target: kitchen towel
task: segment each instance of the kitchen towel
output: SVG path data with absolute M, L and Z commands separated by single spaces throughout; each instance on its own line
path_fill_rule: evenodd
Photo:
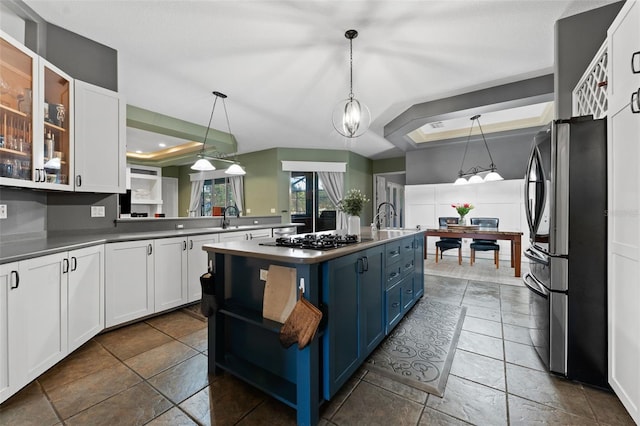
M 296 303 L 296 269 L 274 265 L 270 265 L 268 271 L 264 292 L 263 303 L 263 317 L 277 322 L 284 323 L 293 310 Z
M 217 300 L 215 295 L 214 284 L 214 274 L 210 271 L 200 276 L 200 281 L 202 289 L 202 295 L 200 309 L 201 307 L 201 312 L 205 317 L 209 317 L 214 314 L 217 310 Z
M 280 331 L 279 339 L 284 348 L 290 347 L 293 343 L 298 342 L 298 348 L 302 349 L 308 345 L 315 335 L 322 318 L 322 312 L 305 298 L 301 288 L 299 294 L 299 299 L 290 315 L 289 315 Z

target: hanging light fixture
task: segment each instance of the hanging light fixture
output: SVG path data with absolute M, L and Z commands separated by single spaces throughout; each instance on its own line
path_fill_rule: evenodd
M 458 173 L 458 177 L 454 183 L 454 185 L 461 185 L 503 180 L 502 176 L 497 172 L 497 168 L 493 161 L 490 151 L 479 120 L 481 116 L 480 114 L 471 117 L 472 123 L 466 143 L 465 150 L 459 172 Z M 491 162 L 489 167 L 476 166 L 464 171 L 463 167 L 467 152 L 473 128 L 474 121 L 478 121 L 478 125 L 483 141 Z M 481 178 L 480 173 L 490 172 L 483 178 Z M 468 175 L 469 180 L 465 179 Z
M 233 138 L 230 127 L 225 100 L 228 96 L 218 91 L 212 92 L 215 97 L 208 125 L 202 146 L 201 151 L 198 155 L 198 159 L 191 167 L 191 169 L 201 171 L 211 171 L 216 169 L 209 160 L 213 159 L 216 161 L 226 162 L 231 164 L 225 171 L 226 174 L 235 175 L 243 175 L 247 172 L 239 165 L 235 156 L 233 161 L 222 158 L 206 156 L 205 153 L 205 147 L 209 130 L 210 129 L 214 113 L 218 98 L 222 99 L 223 108 L 225 113 L 225 117 L 229 136 Z
M 353 39 L 358 36 L 358 32 L 352 29 L 345 32 L 345 37 L 349 40 L 350 50 L 350 88 L 349 97 L 339 102 L 334 109 L 332 116 L 333 125 L 337 132 L 348 138 L 354 138 L 362 135 L 368 128 L 370 124 L 371 118 L 370 112 L 366 105 L 357 100 L 354 96 L 353 91 L 353 51 L 352 47 Z

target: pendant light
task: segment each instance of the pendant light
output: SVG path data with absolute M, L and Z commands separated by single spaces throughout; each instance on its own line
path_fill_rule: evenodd
M 493 181 L 498 181 L 503 180 L 502 176 L 497 172 L 497 168 L 493 161 L 493 159 L 489 150 L 479 119 L 482 115 L 476 115 L 471 117 L 472 123 L 467 140 L 463 157 L 459 172 L 458 173 L 458 177 L 454 183 L 456 185 L 472 184 Z M 487 152 L 491 163 L 490 163 L 489 167 L 475 166 L 465 171 L 463 168 L 472 132 L 474 121 L 478 121 L 478 126 Z M 480 173 L 484 173 L 489 172 L 484 178 L 480 176 Z M 469 181 L 464 177 L 469 176 Z
M 226 98 L 224 94 L 214 91 L 213 93 L 215 96 L 209 121 L 202 145 L 201 151 L 198 155 L 198 159 L 191 167 L 191 169 L 199 171 L 211 171 L 215 170 L 215 168 L 208 159 L 204 158 L 205 156 L 205 147 L 209 130 L 210 129 L 214 113 L 217 101 L 219 97 Z
M 201 151 L 198 155 L 198 159 L 191 167 L 191 169 L 199 171 L 212 171 L 216 169 L 209 160 L 212 159 L 216 161 L 226 162 L 231 164 L 225 171 L 226 174 L 233 175 L 245 175 L 246 173 L 243 167 L 238 164 L 237 159 L 234 154 L 234 160 L 228 160 L 223 158 L 209 157 L 205 155 L 205 147 L 208 135 L 211 125 L 218 98 L 222 99 L 222 102 L 226 120 L 228 133 L 231 138 L 233 138 L 230 127 L 228 115 L 225 100 L 228 96 L 218 91 L 212 92 L 215 97 L 208 125 L 202 146 Z M 236 142 L 236 150 L 237 148 L 237 140 Z
M 349 40 L 350 50 L 350 90 L 348 98 L 340 101 L 334 109 L 332 116 L 333 125 L 337 132 L 348 138 L 355 138 L 362 135 L 368 128 L 370 124 L 371 118 L 370 112 L 366 105 L 357 100 L 354 96 L 353 91 L 353 39 L 358 36 L 358 32 L 352 29 L 345 32 L 345 37 Z

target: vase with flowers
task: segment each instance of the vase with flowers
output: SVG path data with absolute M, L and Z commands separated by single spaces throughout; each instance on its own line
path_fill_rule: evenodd
M 460 217 L 460 219 L 459 224 L 463 225 L 467 224 L 465 216 L 475 207 L 472 204 L 468 203 L 457 203 L 450 205 L 454 208 L 455 208 Z
M 357 235 L 359 241 L 360 239 L 360 215 L 365 204 L 371 201 L 358 189 L 350 189 L 342 200 L 338 204 L 338 209 L 346 214 L 347 214 L 347 233 L 351 235 Z

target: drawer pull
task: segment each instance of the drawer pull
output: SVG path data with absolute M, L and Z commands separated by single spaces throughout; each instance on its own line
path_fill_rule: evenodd
M 640 112 L 640 87 L 637 92 L 633 92 L 631 95 L 631 103 L 630 105 L 632 113 L 636 114 Z
M 397 308 L 401 305 L 397 302 L 393 302 L 391 306 L 394 308 Z
M 636 74 L 640 74 L 640 51 L 637 51 L 632 54 L 631 59 L 631 68 L 633 73 Z
M 413 293 L 413 289 L 407 289 L 406 292 L 407 294 L 411 294 Z
M 398 276 L 399 274 L 398 272 L 394 272 L 390 274 L 390 279 L 392 279 Z

